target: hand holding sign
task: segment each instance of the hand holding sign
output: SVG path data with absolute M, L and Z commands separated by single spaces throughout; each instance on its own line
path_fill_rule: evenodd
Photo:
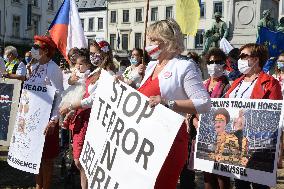
M 172 145 L 174 139 L 184 119 L 184 117 L 160 105 L 150 108 L 148 98 L 137 91 L 121 82 L 114 82 L 114 80 L 106 71 L 102 71 L 96 92 L 96 97 L 94 101 L 87 132 L 85 137 L 84 146 L 80 157 L 80 161 L 84 169 L 87 176 L 90 188 L 106 187 L 117 188 L 133 188 L 137 189 L 154 188 L 156 178 Z M 162 97 L 155 97 L 155 100 L 160 101 Z

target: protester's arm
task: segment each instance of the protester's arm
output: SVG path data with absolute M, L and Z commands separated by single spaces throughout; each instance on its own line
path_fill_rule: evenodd
M 271 88 L 268 90 L 270 90 L 269 99 L 274 100 L 282 100 L 283 98 L 281 88 L 281 86 L 277 80 L 275 80 L 271 83 L 273 83 Z
M 23 81 L 27 80 L 26 79 L 27 70 L 25 65 L 22 61 L 18 66 L 15 74 L 7 73 L 3 74 L 3 77 L 11 79 L 15 79 Z
M 209 95 L 205 89 L 200 76 L 196 70 L 193 64 L 191 64 L 188 68 L 188 69 L 185 75 L 184 75 L 180 77 L 184 77 L 183 86 L 184 90 L 188 97 L 189 98 L 185 100 L 171 99 L 163 99 L 159 96 L 154 96 L 150 97 L 149 102 L 150 106 L 154 106 L 160 103 L 164 104 L 168 104 L 169 100 L 174 100 L 175 102 L 172 108 L 174 111 L 192 114 L 199 114 L 204 113 L 209 111 L 211 106 L 211 103 Z
M 27 80 L 26 79 L 26 77 L 21 75 L 13 74 L 6 73 L 2 75 L 4 76 L 3 77 L 11 79 L 15 79 L 23 81 Z

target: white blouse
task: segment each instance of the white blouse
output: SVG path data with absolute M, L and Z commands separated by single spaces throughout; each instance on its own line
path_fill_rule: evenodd
M 251 95 L 252 95 L 253 89 L 255 85 L 257 80 L 256 80 L 252 82 L 246 82 L 244 81 L 237 86 L 229 95 L 229 98 L 241 98 L 250 99 Z
M 61 94 L 63 91 L 63 77 L 61 69 L 58 66 L 54 61 L 51 60 L 47 63 L 42 65 L 38 63 L 35 64 L 32 68 L 32 72 L 30 76 L 27 81 L 33 83 L 44 85 L 48 85 L 52 86 L 56 89 L 56 93 L 54 99 L 52 108 L 50 120 L 58 120 L 59 116 L 59 105 L 61 101 Z
M 202 81 L 201 76 L 194 62 L 190 59 L 184 59 L 183 57 L 177 56 L 169 61 L 167 64 L 159 74 L 158 77 L 159 81 L 159 85 L 162 98 L 169 100 L 183 100 L 190 99 L 192 102 L 198 114 L 208 112 L 211 107 L 211 101 L 209 95 L 204 86 Z M 158 61 L 151 61 L 148 65 L 146 69 L 145 76 L 141 83 L 141 87 L 149 77 L 153 74 L 154 70 L 157 65 Z M 183 115 L 185 113 L 177 112 Z

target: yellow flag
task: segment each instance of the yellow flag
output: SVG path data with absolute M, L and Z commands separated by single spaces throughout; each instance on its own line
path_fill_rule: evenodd
M 176 0 L 176 19 L 181 28 L 182 32 L 189 35 L 195 36 L 196 33 L 198 28 L 200 16 L 200 12 L 199 1 L 197 0 Z

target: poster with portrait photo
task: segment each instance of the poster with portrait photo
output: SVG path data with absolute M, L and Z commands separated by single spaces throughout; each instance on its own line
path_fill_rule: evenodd
M 280 118 L 282 117 L 282 101 L 268 100 L 233 99 L 211 99 L 211 109 L 208 113 L 200 115 L 200 119 L 195 149 L 194 168 L 198 170 L 252 182 L 270 186 L 276 186 L 276 181 L 277 161 L 278 157 L 281 128 Z
M 45 141 L 44 131 L 49 121 L 53 103 L 55 92 L 55 88 L 51 86 L 34 83 L 27 81 L 23 83 L 23 89 L 21 95 L 19 106 L 17 109 L 17 115 L 10 143 L 8 155 L 7 159 L 7 163 L 11 166 L 17 169 L 34 174 L 38 174 L 41 162 L 43 149 Z
M 7 146 L 9 145 L 12 134 L 13 129 L 16 118 L 18 105 L 20 96 L 21 84 L 21 82 L 16 80 L 5 80 L 1 79 L 0 82 L 0 145 Z

